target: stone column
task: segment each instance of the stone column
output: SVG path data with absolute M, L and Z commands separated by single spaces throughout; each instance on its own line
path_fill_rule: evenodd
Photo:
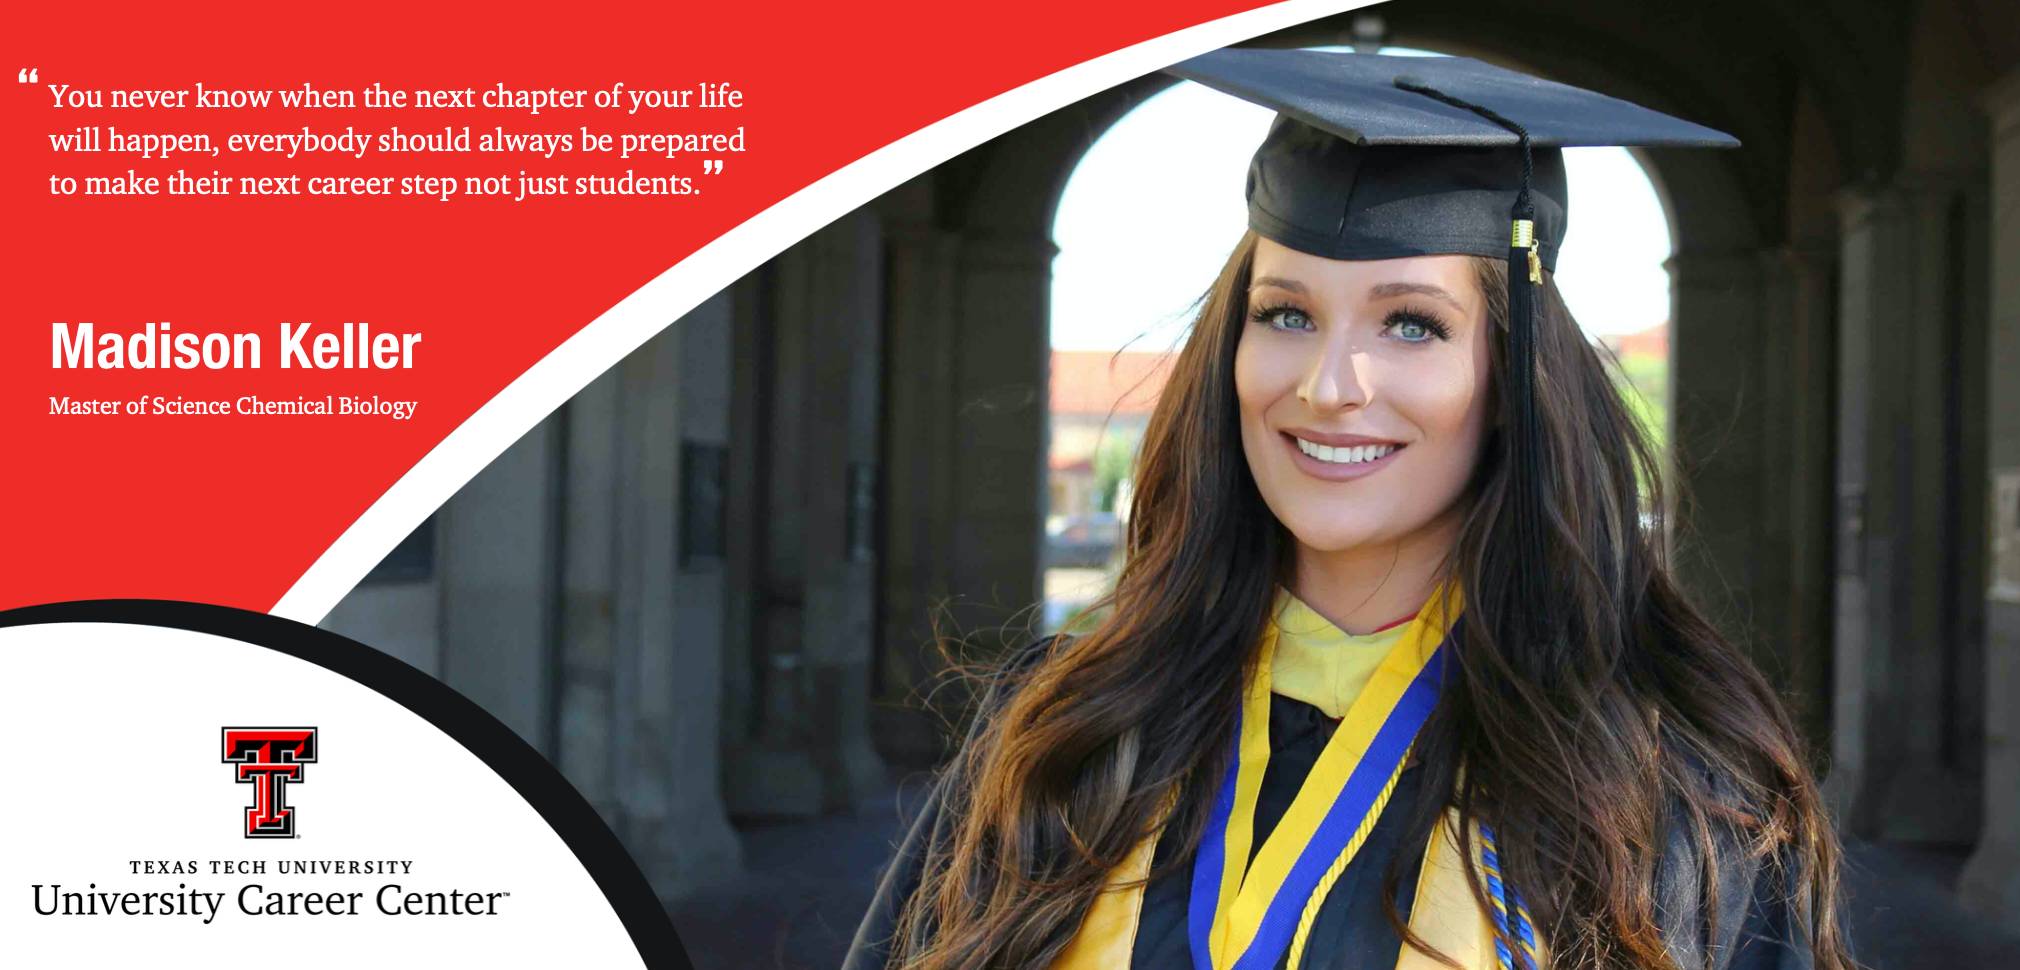
M 1987 694 L 1983 813 L 1977 848 L 1961 878 L 1959 892 L 1966 905 L 2007 926 L 2020 921 L 2020 569 L 2013 560 L 2020 552 L 2011 533 L 1993 538 L 1987 597 L 1984 682 Z M 2020 373 L 2020 73 L 2011 73 L 1990 88 L 1983 102 L 1991 118 L 1990 223 L 1991 307 L 1986 373 L 1989 381 L 1987 442 L 1990 478 L 2020 475 L 2020 384 L 2012 376 Z M 2020 530 L 2020 507 L 1994 511 L 1993 524 Z M 2009 489 L 1993 492 L 1999 501 L 2020 506 L 2020 494 Z
M 958 318 L 957 235 L 916 222 L 894 228 L 888 233 L 889 289 L 885 336 L 888 369 L 884 411 L 886 446 L 882 500 L 884 504 L 881 659 L 872 719 L 879 750 L 895 763 L 918 769 L 935 763 L 945 755 L 943 724 L 924 707 L 924 695 L 944 669 L 934 637 L 958 635 L 939 613 L 952 593 L 954 511 L 960 443 L 956 435 Z
M 519 733 L 521 737 L 551 758 L 556 750 L 551 736 L 553 712 L 548 688 L 554 675 L 556 516 L 560 450 L 557 440 L 562 419 L 557 415 L 535 426 L 481 471 L 446 504 L 439 518 L 441 656 L 440 677 Z
M 717 296 L 638 349 L 621 364 L 622 406 L 617 452 L 613 585 L 615 596 L 611 746 L 616 791 L 626 843 L 657 891 L 668 898 L 709 884 L 739 868 L 740 852 L 718 795 L 721 666 L 720 567 L 709 563 L 680 564 L 682 440 L 689 433 L 720 442 L 725 420 L 716 383 L 726 368 L 727 297 Z
M 1042 618 L 1042 546 L 1046 493 L 1046 457 L 1049 439 L 1049 323 L 1050 267 L 1058 248 L 1045 236 L 990 236 L 971 233 L 964 237 L 959 260 L 959 342 L 955 349 L 954 433 L 959 444 L 952 516 L 955 557 L 950 586 L 966 607 L 957 614 L 968 629 L 995 629 L 1006 642 L 1029 642 Z
M 801 441 L 805 489 L 805 607 L 804 611 L 805 691 L 812 749 L 823 774 L 825 807 L 846 811 L 885 789 L 889 780 L 869 736 L 879 519 L 877 506 L 881 409 L 884 258 L 879 220 L 867 208 L 839 221 L 817 236 L 809 303 L 800 309 L 814 337 L 809 358 L 806 434 Z
M 724 674 L 722 684 L 722 720 L 728 779 L 739 776 L 739 754 L 754 750 L 762 713 L 760 663 L 764 655 L 759 644 L 759 613 L 766 573 L 769 516 L 767 490 L 770 449 L 757 446 L 768 434 L 770 357 L 775 340 L 768 304 L 775 263 L 767 263 L 732 285 L 729 291 L 732 303 L 730 439 L 734 442 L 727 455 L 724 525 L 726 534 Z
M 1683 532 L 1673 534 L 1683 578 L 1729 635 L 1755 652 L 1755 660 L 1776 677 L 1785 665 L 1777 644 L 1761 634 L 1762 611 L 1783 608 L 1774 596 L 1787 588 L 1779 554 L 1769 552 L 1759 509 L 1771 503 L 1763 457 L 1762 424 L 1777 418 L 1762 407 L 1767 360 L 1761 323 L 1763 256 L 1756 251 L 1680 251 L 1666 263 L 1672 282 L 1672 462 L 1690 501 L 1683 511 Z
M 932 207 L 911 194 L 921 186 L 909 186 L 886 201 L 899 222 L 889 234 L 888 370 L 886 415 L 885 622 L 879 744 L 891 758 L 911 768 L 945 755 L 945 723 L 919 706 L 919 694 L 942 669 L 934 636 L 948 637 L 964 659 L 981 661 L 1007 644 L 1028 642 L 1042 617 L 1042 546 L 1049 428 L 1049 272 L 1057 247 L 1041 234 L 952 232 L 930 225 Z M 964 698 L 952 691 L 933 696 L 938 715 L 955 716 Z
M 752 292 L 754 313 L 739 336 L 738 377 L 748 379 L 744 408 L 739 408 L 739 440 L 748 443 L 736 465 L 741 501 L 731 510 L 744 548 L 739 554 L 739 603 L 749 635 L 741 668 L 725 679 L 744 718 L 728 756 L 725 797 L 732 815 L 748 817 L 809 817 L 823 809 L 820 774 L 807 747 L 802 694 L 804 574 L 801 550 L 803 515 L 800 444 L 805 432 L 803 375 L 810 337 L 805 323 L 782 312 L 787 287 L 799 284 L 808 241 L 802 242 L 760 267 Z
M 1767 359 L 1785 363 L 1765 385 L 1765 483 L 1770 495 L 1764 507 L 1784 514 L 1763 516 L 1770 552 L 1780 551 L 1786 588 L 1764 602 L 1785 604 L 1781 607 L 1755 611 L 1762 634 L 1781 647 L 1784 681 L 1799 727 L 1812 744 L 1827 745 L 1830 724 L 1831 666 L 1831 546 L 1833 470 L 1830 463 L 1834 388 L 1831 383 L 1836 294 L 1834 286 L 1835 247 L 1807 241 L 1767 254 L 1765 316 L 1784 325 L 1763 324 Z
M 770 354 L 761 431 L 751 446 L 766 449 L 759 464 L 764 510 L 756 518 L 762 550 L 752 570 L 756 739 L 735 755 L 728 778 L 731 807 L 741 815 L 792 816 L 847 809 L 886 786 L 885 772 L 870 743 L 868 709 L 874 600 L 882 271 L 881 237 L 874 212 L 857 210 L 775 259 L 768 274 Z
M 613 724 L 616 519 L 619 501 L 616 460 L 621 421 L 621 368 L 605 372 L 571 399 L 564 412 L 567 460 L 562 473 L 562 521 L 561 638 L 558 669 L 558 767 L 614 827 L 621 829 L 612 774 L 614 766 Z
M 1957 381 L 1962 342 L 1976 331 L 1970 298 L 1974 288 L 1954 214 L 1964 186 L 1957 179 L 1909 176 L 1889 185 L 1849 191 L 1841 200 L 1843 223 L 1839 454 L 1840 517 L 1833 799 L 1849 829 L 1860 836 L 1909 842 L 1967 844 L 1976 823 L 1976 771 L 1962 762 L 1964 728 L 1976 703 L 1963 703 L 1959 666 L 1972 609 L 1958 604 L 1958 589 L 1978 568 L 1961 560 L 1961 530 L 1979 516 L 1961 511 L 1960 461 L 1977 451 L 1963 442 L 1963 411 L 1975 380 Z
M 1896 635 L 1906 650 L 1896 654 L 1899 716 L 1891 717 L 1907 758 L 1887 784 L 1888 797 L 1881 805 L 1884 835 L 1892 840 L 1963 846 L 1972 844 L 1979 826 L 1983 693 L 1972 671 L 1982 669 L 1983 434 L 1979 428 L 1985 376 L 1975 364 L 1983 359 L 1984 310 L 1983 241 L 1971 217 L 1982 205 L 1977 181 L 1967 173 L 1909 173 L 1897 180 L 1907 202 L 1913 252 L 1911 317 L 1886 323 L 1886 344 L 1901 358 L 1880 377 L 1908 383 L 1906 446 L 1890 456 L 1902 488 L 1902 585 L 1894 594 L 1901 607 Z
M 1874 464 L 1885 457 L 1873 455 L 1873 428 L 1899 427 L 1896 381 L 1875 381 L 1875 368 L 1890 359 L 1878 343 L 1887 322 L 1906 319 L 1906 295 L 1891 273 L 1875 272 L 1877 266 L 1906 266 L 1905 216 L 1897 194 L 1869 189 L 1848 191 L 1841 198 L 1837 454 L 1836 577 L 1834 640 L 1833 753 L 1827 790 L 1842 825 L 1863 835 L 1872 833 L 1874 811 L 1867 794 L 1893 761 L 1876 695 L 1886 691 L 1893 624 L 1891 590 L 1894 579 L 1889 480 L 1881 475 L 1876 495 Z

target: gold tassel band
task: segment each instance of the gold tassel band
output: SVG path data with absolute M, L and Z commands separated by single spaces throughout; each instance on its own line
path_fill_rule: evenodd
M 1511 241 L 1512 248 L 1528 250 L 1528 278 L 1531 283 L 1538 284 L 1542 283 L 1539 245 L 1535 237 L 1533 220 L 1517 219 L 1513 221 Z

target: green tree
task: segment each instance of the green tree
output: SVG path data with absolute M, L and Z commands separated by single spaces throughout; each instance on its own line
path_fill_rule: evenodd
M 1616 383 L 1620 385 L 1631 412 L 1644 423 L 1658 451 L 1666 453 L 1669 428 L 1667 406 L 1668 360 L 1663 356 L 1651 354 L 1635 354 L 1621 358 L 1619 369 L 1615 371 Z
M 1094 457 L 1094 473 L 1098 511 L 1113 512 L 1118 483 L 1130 476 L 1140 439 L 1140 432 L 1116 433 L 1103 433 L 1103 437 Z

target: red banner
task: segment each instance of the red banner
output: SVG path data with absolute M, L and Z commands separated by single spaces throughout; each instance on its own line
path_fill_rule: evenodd
M 451 14 L 402 4 L 107 11 L 92 5 L 19 5 L 7 15 L 5 70 L 19 73 L 0 104 L 8 148 L 0 162 L 7 289 L 0 368 L 0 437 L 7 445 L 0 608 L 88 597 L 168 597 L 267 610 L 367 507 L 486 401 L 614 303 L 743 221 L 880 147 L 962 110 L 1070 66 L 1251 6 L 1222 0 L 1116 5 L 1039 1 L 1004 8 L 930 4 L 753 6 L 689 4 L 627 9 L 585 3 L 527 14 L 499 6 Z

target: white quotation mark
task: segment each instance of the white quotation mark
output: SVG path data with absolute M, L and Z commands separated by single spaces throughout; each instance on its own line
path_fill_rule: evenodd
M 703 168 L 704 174 L 720 174 L 724 168 L 724 162 L 720 159 L 703 159 Z
M 21 68 L 18 74 L 18 79 L 19 83 L 34 83 L 38 81 L 37 68 Z

